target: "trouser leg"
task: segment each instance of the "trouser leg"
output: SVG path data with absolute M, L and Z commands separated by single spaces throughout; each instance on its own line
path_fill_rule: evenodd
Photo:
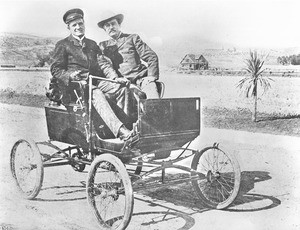
M 131 95 L 132 93 L 132 97 L 133 97 L 138 101 L 140 99 L 145 99 L 147 98 L 146 93 L 142 91 L 140 87 L 134 84 L 130 84 L 130 88 L 129 88 Z
M 146 94 L 141 90 L 139 86 L 132 84 L 131 84 L 129 88 L 130 102 L 130 116 L 132 120 L 132 123 L 136 122 L 138 118 L 138 104 L 140 99 L 146 99 Z
M 145 77 L 143 78 L 139 79 L 138 78 L 137 83 L 140 87 L 143 92 L 146 93 L 147 97 L 147 99 L 155 99 L 160 98 L 159 95 L 157 87 L 155 82 L 155 78 L 153 77 Z
M 116 138 L 118 134 L 120 128 L 123 124 L 120 120 L 115 114 L 107 100 L 103 92 L 98 88 L 94 89 L 93 88 L 92 97 L 92 102 L 94 107 L 103 120 L 115 136 Z
M 123 86 L 121 86 L 121 84 L 104 81 L 102 81 L 98 84 L 98 88 L 101 89 L 101 90 L 109 100 L 113 100 L 117 105 L 117 106 L 123 110 L 125 114 L 130 115 L 130 93 L 128 88 Z
M 118 107 L 122 109 L 126 115 L 130 116 L 130 93 L 128 88 L 126 87 L 122 87 L 113 95 L 115 98 L 116 103 Z

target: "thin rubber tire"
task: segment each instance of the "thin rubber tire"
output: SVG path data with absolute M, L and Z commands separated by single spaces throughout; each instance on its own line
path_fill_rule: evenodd
M 39 150 L 35 142 L 31 140 L 19 139 L 13 146 L 11 151 L 10 160 L 10 167 L 12 175 L 15 180 L 17 187 L 19 191 L 23 197 L 30 200 L 35 198 L 38 194 L 42 186 L 44 174 L 44 169 L 41 155 Z M 33 177 L 32 182 L 28 188 L 25 186 L 29 185 L 29 181 L 30 177 Z

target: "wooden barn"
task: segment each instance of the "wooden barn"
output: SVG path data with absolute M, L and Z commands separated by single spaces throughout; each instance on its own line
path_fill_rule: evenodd
M 203 55 L 188 54 L 184 56 L 184 57 L 181 61 L 179 65 L 179 69 L 198 70 L 204 70 L 208 69 L 208 62 L 204 57 Z

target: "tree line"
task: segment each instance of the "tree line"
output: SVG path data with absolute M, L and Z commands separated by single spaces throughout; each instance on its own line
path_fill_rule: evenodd
M 296 55 L 284 56 L 281 56 L 277 58 L 277 62 L 278 64 L 287 65 L 300 65 L 300 54 Z

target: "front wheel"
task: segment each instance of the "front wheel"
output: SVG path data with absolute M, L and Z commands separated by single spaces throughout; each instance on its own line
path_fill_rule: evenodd
M 27 199 L 34 199 L 38 194 L 41 188 L 43 180 L 44 171 L 41 154 L 35 142 L 31 140 L 20 139 L 16 142 L 12 148 L 10 158 L 10 164 L 11 172 L 16 182 L 18 189 L 23 196 Z
M 125 167 L 120 159 L 111 154 L 102 154 L 93 160 L 89 173 L 87 183 L 88 202 L 91 206 L 99 224 L 104 229 L 119 229 L 117 230 L 125 229 L 129 223 L 132 215 L 133 207 L 133 194 L 131 182 Z
M 191 173 L 193 187 L 203 205 L 210 208 L 223 209 L 229 206 L 235 199 L 239 191 L 240 186 L 241 174 L 239 165 L 237 161 L 234 156 L 221 150 L 216 146 L 205 148 L 199 152 L 196 152 L 193 158 L 191 166 L 193 170 Z

